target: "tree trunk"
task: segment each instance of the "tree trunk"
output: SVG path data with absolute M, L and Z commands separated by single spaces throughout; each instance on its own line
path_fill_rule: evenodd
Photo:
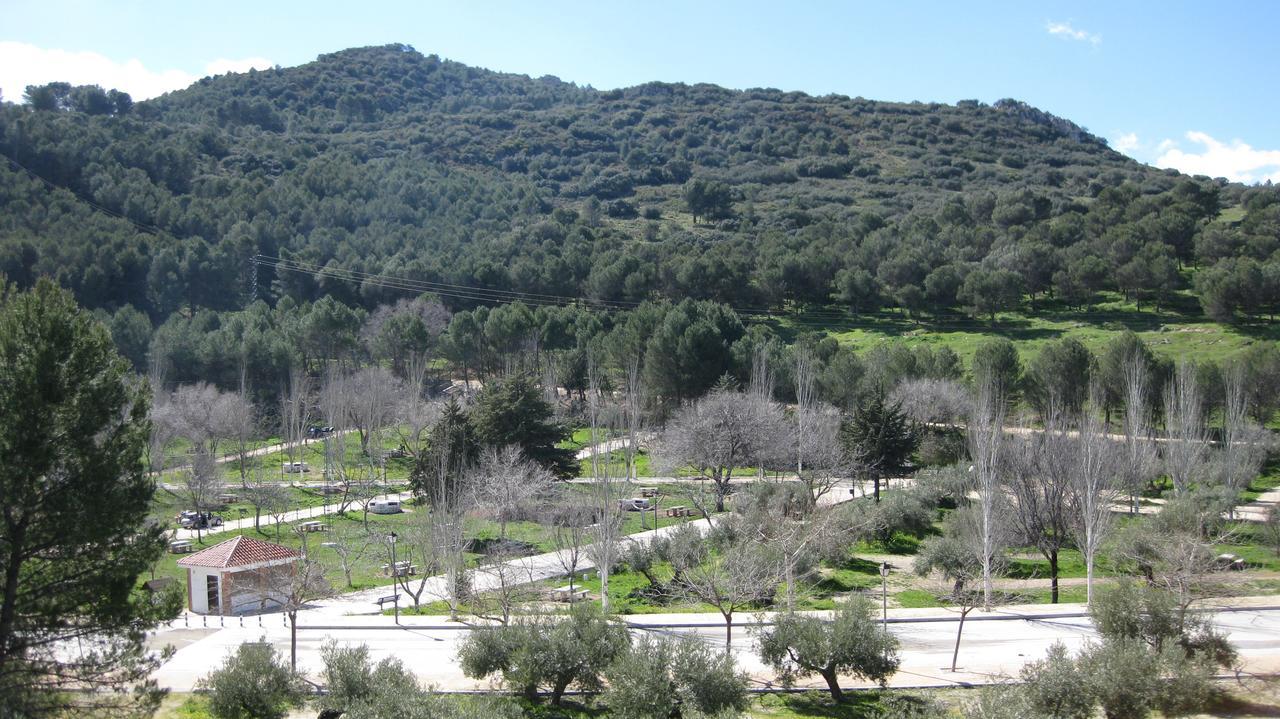
M 724 614 L 726 625 L 726 640 L 725 651 L 727 655 L 731 651 L 732 631 L 732 614 Z
M 1059 603 L 1059 562 L 1058 551 L 1056 548 L 1048 553 L 1051 578 L 1051 603 L 1055 604 Z
M 961 611 L 960 620 L 958 626 L 957 634 L 953 652 L 953 656 L 950 670 L 954 673 L 956 671 L 958 655 L 965 619 L 971 608 L 963 608 Z
M 833 701 L 840 703 L 843 699 L 843 691 L 839 685 L 836 671 L 832 669 L 821 671 L 821 675 L 826 682 Z
M 874 473 L 873 476 L 873 484 L 874 502 L 878 504 L 880 500 L 880 477 L 878 473 Z
M 290 651 L 291 672 L 297 674 L 296 663 L 297 655 L 296 632 L 296 610 L 290 610 L 287 614 L 289 619 L 291 636 Z

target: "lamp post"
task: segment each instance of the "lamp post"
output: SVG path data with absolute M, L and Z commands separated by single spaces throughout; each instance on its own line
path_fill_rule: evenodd
M 391 552 L 391 572 L 393 580 L 393 601 L 395 624 L 399 625 L 398 604 L 398 568 L 395 549 L 398 536 L 393 530 L 388 536 Z
M 882 579 L 882 626 L 887 634 L 887 580 L 890 570 L 890 564 L 886 562 L 882 562 L 880 569 L 880 575 Z

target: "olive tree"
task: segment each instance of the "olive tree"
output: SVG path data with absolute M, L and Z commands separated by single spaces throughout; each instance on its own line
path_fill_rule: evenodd
M 823 677 L 834 701 L 841 701 L 844 693 L 839 684 L 839 675 L 847 675 L 873 680 L 883 686 L 898 667 L 898 642 L 876 618 L 876 608 L 872 602 L 862 597 L 856 597 L 846 602 L 835 611 L 829 622 L 817 617 L 790 613 L 778 616 L 773 625 L 762 630 L 759 637 L 760 654 L 765 664 L 774 669 L 788 687 L 796 679 L 816 674 Z
M 499 673 L 509 688 L 531 700 L 536 700 L 540 689 L 549 690 L 552 705 L 558 706 L 565 691 L 574 684 L 587 690 L 599 689 L 601 672 L 628 646 L 629 638 L 625 628 L 611 621 L 597 610 L 584 604 L 573 608 L 568 617 L 557 619 L 547 617 L 519 619 L 509 625 L 471 631 L 459 650 L 459 660 L 464 673 L 469 677 L 480 678 Z
M 748 706 L 747 677 L 736 670 L 731 654 L 714 651 L 704 643 L 690 638 L 643 637 L 604 671 L 608 685 L 603 696 L 610 715 L 622 719 L 667 719 L 671 717 L 736 716 Z

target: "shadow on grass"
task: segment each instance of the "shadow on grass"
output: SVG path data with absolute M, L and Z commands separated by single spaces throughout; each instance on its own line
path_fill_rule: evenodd
M 828 694 L 814 691 L 800 694 L 766 694 L 759 697 L 755 703 L 763 710 L 762 716 L 790 717 L 794 716 L 836 719 L 868 719 L 881 716 L 881 697 L 879 692 L 847 692 L 843 701 L 839 703 L 834 702 Z

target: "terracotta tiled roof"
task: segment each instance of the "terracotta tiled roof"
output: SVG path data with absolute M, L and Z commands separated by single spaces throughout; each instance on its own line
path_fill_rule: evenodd
M 183 566 L 210 567 L 215 568 L 231 568 L 284 559 L 291 559 L 299 557 L 299 553 L 280 545 L 242 536 L 238 536 L 179 560 L 178 565 Z

